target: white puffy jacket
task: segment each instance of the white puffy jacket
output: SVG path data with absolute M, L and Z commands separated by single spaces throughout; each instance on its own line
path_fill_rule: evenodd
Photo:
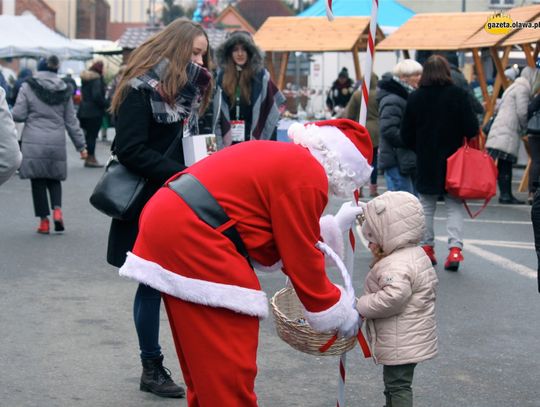
M 521 76 L 517 78 L 511 86 L 507 88 L 502 97 L 497 113 L 490 130 L 486 143 L 486 148 L 495 149 L 517 157 L 520 141 L 520 136 L 524 133 L 527 123 L 527 109 L 532 93 L 532 88 L 539 71 L 531 67 L 527 67 L 522 70 Z
M 9 179 L 19 166 L 21 162 L 22 157 L 17 140 L 17 133 L 14 122 L 6 101 L 6 97 L 4 89 L 0 87 L 0 185 Z
M 366 277 L 364 285 L 364 293 L 357 302 L 357 310 L 366 320 L 367 332 L 375 364 L 398 365 L 418 362 L 432 358 L 437 354 L 437 330 L 435 312 L 435 302 L 438 279 L 429 259 L 418 244 L 423 235 L 425 224 L 423 210 L 417 198 L 406 192 L 387 192 L 368 203 L 365 212 L 366 220 L 362 228 L 363 235 L 371 242 L 379 244 L 385 253 L 384 257 L 375 263 Z

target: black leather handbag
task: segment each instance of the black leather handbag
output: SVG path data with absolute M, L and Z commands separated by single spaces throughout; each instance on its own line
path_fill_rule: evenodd
M 532 135 L 540 135 L 540 111 L 536 111 L 528 121 L 527 128 L 527 134 Z
M 121 163 L 113 152 L 105 168 L 105 171 L 101 178 L 96 185 L 89 199 L 92 206 L 106 215 L 119 220 L 126 221 L 135 219 L 140 213 L 145 204 L 151 196 L 153 188 L 147 185 L 148 181 L 147 179 L 132 172 Z M 168 157 L 173 151 L 179 147 L 180 136 L 178 136 L 169 147 L 163 156 Z

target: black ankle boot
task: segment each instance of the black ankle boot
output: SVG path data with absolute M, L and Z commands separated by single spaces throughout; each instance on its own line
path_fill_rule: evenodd
M 171 377 L 171 374 L 169 370 L 163 366 L 163 355 L 153 359 L 142 359 L 143 370 L 140 383 L 140 391 L 150 392 L 160 397 L 175 398 L 183 398 L 185 395 L 185 391 L 182 387 L 175 384 Z
M 500 204 L 513 204 L 522 205 L 526 202 L 519 200 L 512 195 L 506 195 L 504 196 L 500 196 L 499 201 Z
M 512 178 L 511 174 L 507 174 L 508 170 L 505 168 L 504 172 L 499 174 L 498 181 L 500 191 L 499 200 L 499 204 L 520 204 L 522 205 L 526 203 L 518 199 L 513 196 L 512 191 L 511 182 Z

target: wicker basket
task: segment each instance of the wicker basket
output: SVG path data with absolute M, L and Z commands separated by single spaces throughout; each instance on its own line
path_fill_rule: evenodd
M 302 305 L 296 293 L 293 288 L 284 288 L 276 293 L 270 301 L 278 335 L 284 341 L 294 348 L 302 352 L 318 356 L 331 356 L 340 355 L 352 349 L 355 345 L 356 337 L 346 339 L 342 338 L 338 338 L 329 349 L 322 353 L 319 349 L 326 344 L 334 335 L 334 333 L 320 333 L 313 330 L 305 320 Z

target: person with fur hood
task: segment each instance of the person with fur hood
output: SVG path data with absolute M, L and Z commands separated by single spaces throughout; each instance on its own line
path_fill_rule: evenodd
M 525 134 L 527 127 L 527 115 L 528 105 L 533 95 L 533 86 L 539 74 L 539 69 L 531 67 L 525 67 L 518 78 L 504 92 L 495 118 L 492 125 L 485 145 L 490 156 L 497 160 L 499 194 L 499 204 L 524 204 L 525 202 L 514 197 L 511 186 L 513 165 L 517 162 L 518 151 L 521 138 Z
M 85 167 L 96 168 L 104 167 L 96 160 L 95 153 L 96 142 L 105 112 L 106 106 L 106 89 L 103 77 L 103 70 L 104 66 L 102 61 L 97 61 L 92 64 L 88 70 L 84 70 L 81 74 L 81 92 L 82 98 L 78 112 L 78 116 L 81 126 L 84 130 L 88 152 L 88 156 L 84 164 Z
M 264 54 L 255 44 L 250 34 L 244 31 L 237 31 L 230 34 L 228 38 L 216 49 L 216 57 L 219 67 L 216 80 L 216 90 L 213 102 L 214 132 L 217 138 L 218 148 L 226 147 L 237 143 L 254 139 L 261 140 L 275 140 L 277 125 L 281 115 L 280 108 L 285 102 L 285 98 L 271 79 L 268 70 L 264 68 Z
M 17 122 L 25 122 L 21 140 L 21 147 L 23 156 L 19 174 L 22 179 L 30 179 L 35 216 L 40 218 L 40 222 L 37 232 L 41 234 L 49 234 L 50 230 L 49 216 L 51 207 L 53 211 L 54 230 L 61 233 L 64 229 L 64 223 L 61 209 L 62 201 L 61 181 L 65 180 L 67 176 L 67 157 L 65 135 L 66 130 L 81 158 L 85 159 L 87 155 L 83 133 L 75 116 L 71 93 L 71 89 L 57 74 L 60 63 L 58 57 L 53 55 L 45 59 L 40 60 L 38 64 L 38 71 L 33 78 L 29 78 L 22 84 L 12 111 L 13 119 Z M 50 208 L 47 196 L 48 191 L 50 198 Z
M 365 204 L 360 232 L 369 243 L 369 248 L 375 257 L 364 283 L 364 294 L 359 298 L 356 306 L 357 310 L 364 319 L 374 361 L 383 365 L 384 394 L 386 398 L 386 407 L 413 407 L 412 383 L 414 370 L 418 363 L 435 357 L 438 351 L 437 342 L 437 329 L 435 313 L 435 304 L 438 279 L 429 258 L 419 244 L 424 234 L 425 220 L 422 205 L 414 195 L 403 191 L 388 191 Z

